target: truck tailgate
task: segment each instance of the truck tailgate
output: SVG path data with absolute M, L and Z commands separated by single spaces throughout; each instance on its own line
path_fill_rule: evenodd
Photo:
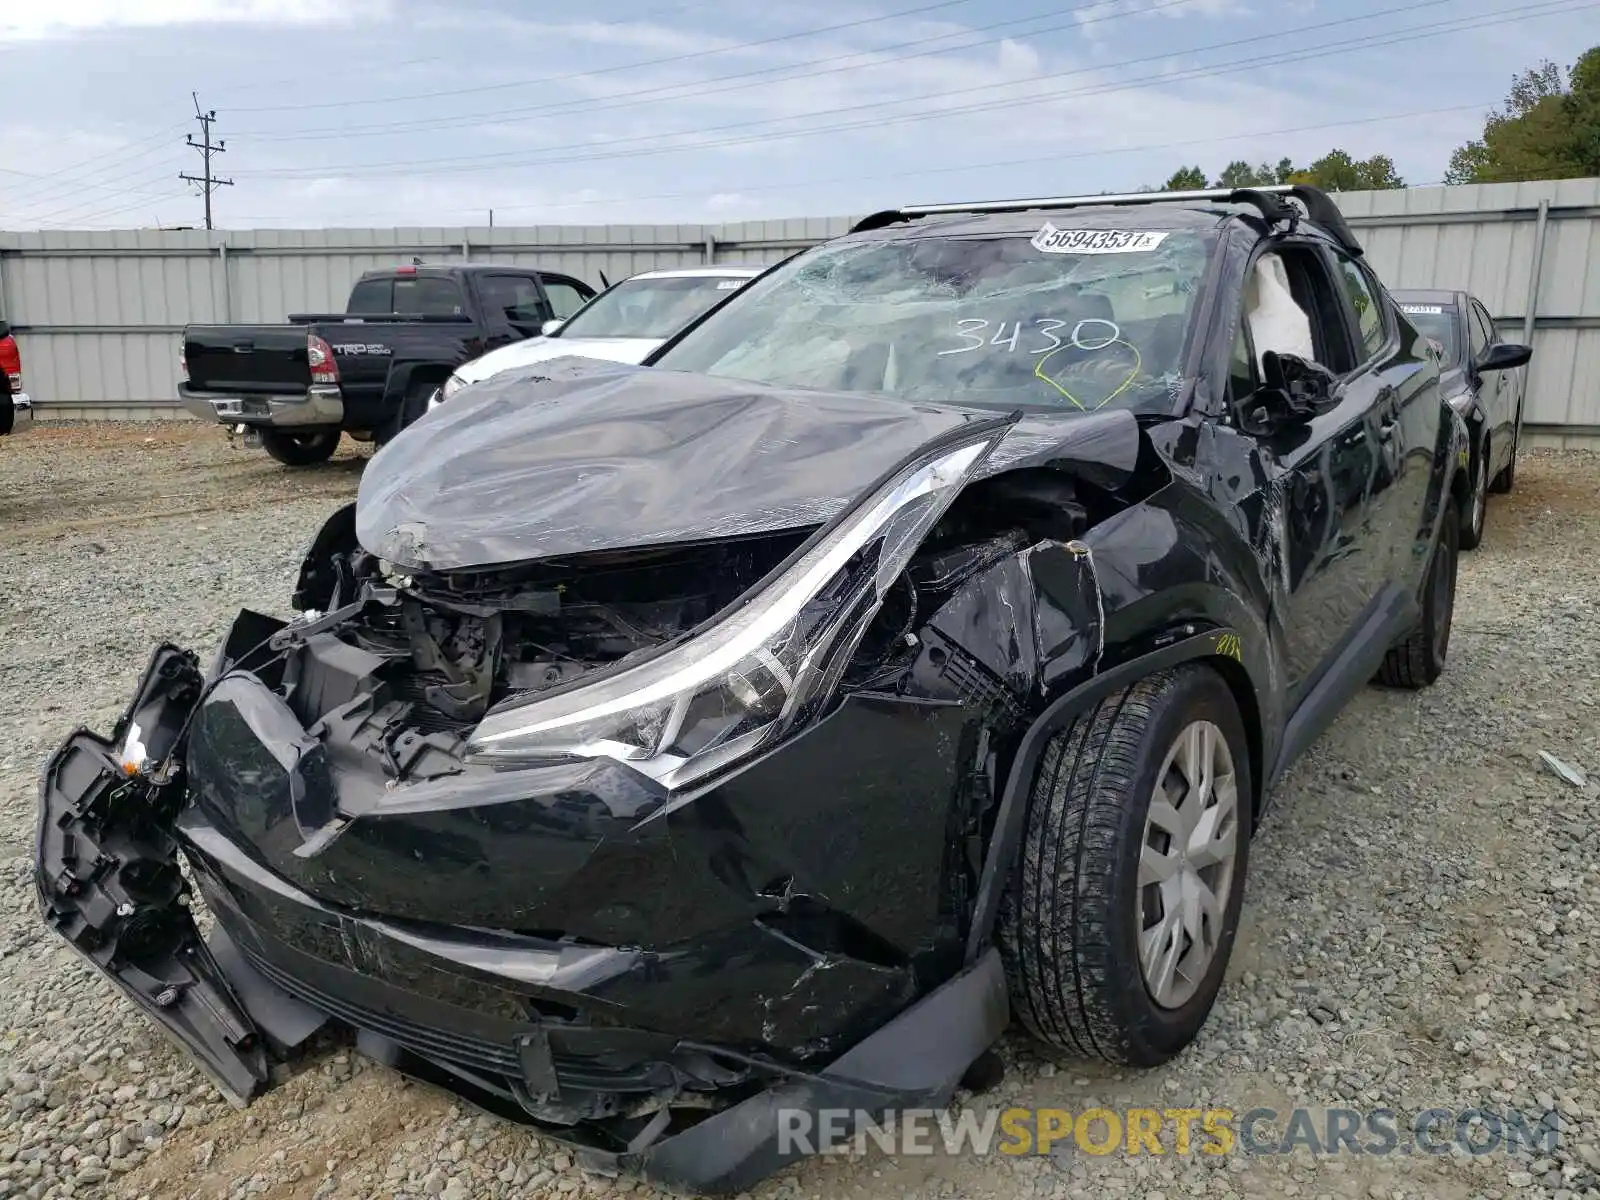
M 307 352 L 307 330 L 303 326 L 285 325 L 244 325 L 188 326 L 185 331 L 184 350 L 190 389 L 243 394 L 257 393 L 282 394 L 304 392 L 311 383 Z

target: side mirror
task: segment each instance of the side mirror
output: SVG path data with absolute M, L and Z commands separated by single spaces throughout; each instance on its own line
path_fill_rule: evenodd
M 547 337 L 552 336 L 566 323 L 563 319 L 555 318 L 544 321 L 540 327 L 540 334 Z
M 1510 369 L 1526 365 L 1531 360 L 1531 348 L 1525 345 L 1513 343 L 1497 343 L 1487 349 L 1475 365 L 1477 371 L 1484 372 Z
M 1247 399 L 1240 422 L 1247 432 L 1266 435 L 1305 425 L 1318 415 L 1331 409 L 1336 403 L 1337 377 L 1321 365 L 1298 356 L 1267 351 L 1262 356 L 1264 383 Z

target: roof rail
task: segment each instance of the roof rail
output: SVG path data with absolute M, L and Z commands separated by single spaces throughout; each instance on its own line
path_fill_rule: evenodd
M 1244 188 L 1131 193 L 938 204 L 912 205 L 873 214 L 857 222 L 850 232 L 866 231 L 925 216 L 968 213 L 997 213 L 1085 207 L 1204 202 L 1251 205 L 1271 224 L 1286 220 L 1292 226 L 1301 214 L 1285 200 L 1297 200 L 1308 218 L 1331 234 L 1345 250 L 1356 256 L 1363 254 L 1361 245 L 1331 197 L 1320 188 L 1300 183 Z

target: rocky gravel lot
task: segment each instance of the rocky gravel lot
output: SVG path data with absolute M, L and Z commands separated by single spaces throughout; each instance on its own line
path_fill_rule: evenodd
M 1244 922 L 1229 981 L 1201 1042 L 1167 1069 L 1138 1074 L 1042 1063 L 1019 1037 L 1002 1047 L 1009 1069 L 999 1089 L 963 1103 L 1091 1108 L 1394 1108 L 1402 1128 L 1421 1109 L 1520 1111 L 1559 1130 L 1551 1152 L 1358 1155 L 1129 1155 L 865 1157 L 814 1160 L 762 1186 L 765 1197 L 1263 1197 L 1600 1197 L 1600 653 L 1600 458 L 1569 454 L 1525 457 L 1515 494 L 1493 499 L 1484 549 L 1464 557 L 1450 667 L 1440 685 L 1420 695 L 1365 691 L 1288 778 L 1254 848 Z M 111 726 L 156 641 L 169 638 L 209 654 L 238 606 L 283 610 L 304 543 L 338 499 L 354 494 L 363 454 L 348 446 L 328 467 L 291 473 L 209 428 L 177 426 L 35 427 L 0 448 L 0 1197 L 567 1197 L 651 1193 L 645 1185 L 586 1177 L 556 1148 L 332 1046 L 247 1111 L 233 1111 L 153 1028 L 46 930 L 37 917 L 29 863 L 38 769 L 72 725 Z M 1540 764 L 1540 750 L 1587 770 L 1592 780 L 1576 787 Z

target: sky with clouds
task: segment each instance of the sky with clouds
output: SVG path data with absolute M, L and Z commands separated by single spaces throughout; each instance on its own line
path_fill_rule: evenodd
M 199 170 L 192 90 L 226 144 L 216 169 L 235 182 L 215 194 L 217 224 L 228 227 L 467 225 L 495 224 L 681 222 L 860 213 L 904 202 L 1123 190 L 1161 182 L 1175 166 L 1196 161 L 1213 174 L 1231 159 L 1309 161 L 1333 146 L 1391 156 L 1408 183 L 1437 183 L 1453 146 L 1476 134 L 1515 72 L 1548 56 L 1565 65 L 1600 38 L 1600 0 L 768 0 L 754 3 L 593 0 L 569 4 L 470 0 L 0 0 L 0 229 L 101 228 L 201 223 L 201 200 L 177 175 Z

